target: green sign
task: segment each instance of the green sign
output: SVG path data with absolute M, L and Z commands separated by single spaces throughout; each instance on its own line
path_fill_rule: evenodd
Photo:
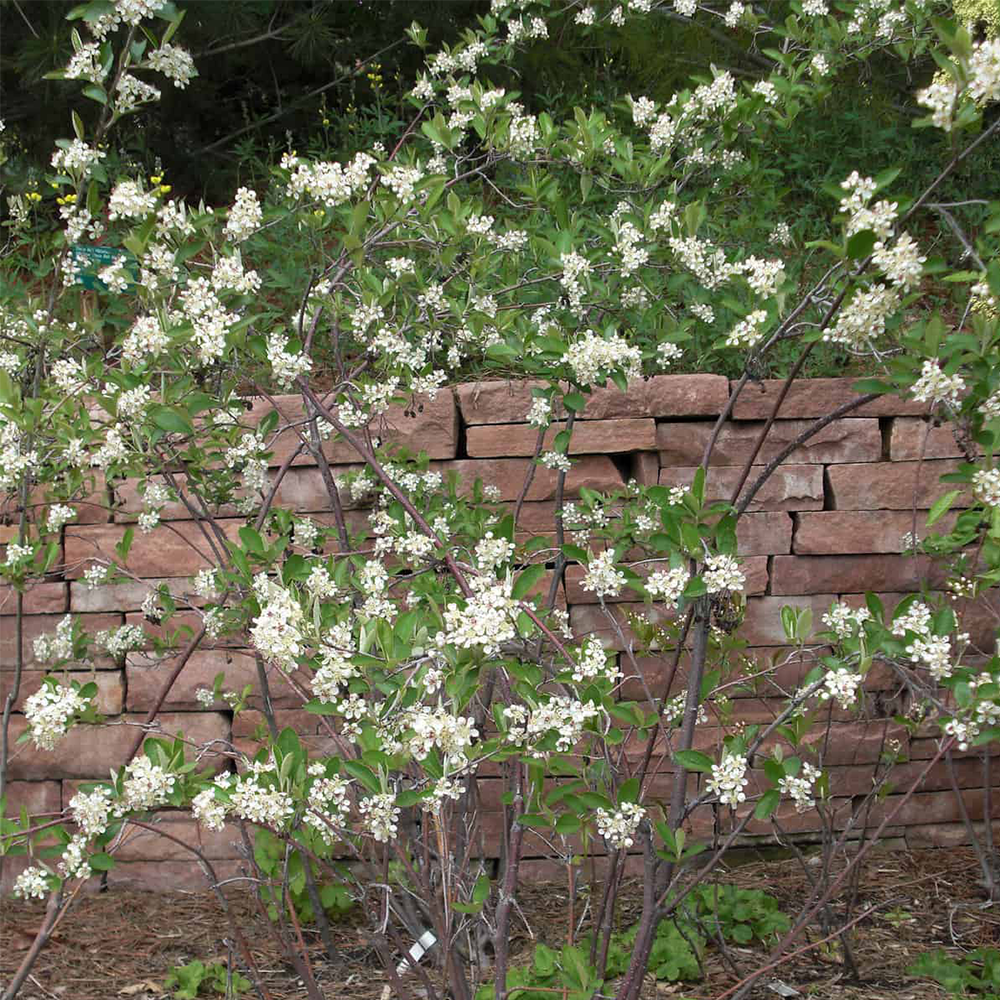
M 134 281 L 137 277 L 137 261 L 134 255 L 127 250 L 105 246 L 89 246 L 74 244 L 71 248 L 72 259 L 77 270 L 76 283 L 89 290 L 108 291 L 108 285 L 98 277 L 99 272 L 112 264 L 123 257 L 131 280 L 125 292 L 134 293 L 135 289 Z

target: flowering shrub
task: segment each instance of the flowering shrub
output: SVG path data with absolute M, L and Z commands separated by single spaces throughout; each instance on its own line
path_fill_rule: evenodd
M 60 238 L 44 290 L 4 309 L 0 401 L 0 486 L 14 495 L 21 526 L 1 571 L 19 591 L 53 567 L 63 533 L 97 485 L 137 479 L 142 509 L 113 552 L 97 551 L 83 578 L 93 588 L 135 578 L 128 560 L 135 533 L 156 531 L 167 505 L 180 505 L 197 524 L 205 567 L 185 587 L 151 586 L 142 609 L 158 636 L 133 623 L 89 637 L 69 618 L 35 647 L 54 666 L 147 648 L 176 657 L 171 682 L 206 638 L 253 649 L 270 737 L 257 756 L 138 735 L 136 752 L 109 782 L 83 788 L 55 830 L 63 851 L 52 865 L 34 850 L 32 826 L 3 821 L 2 850 L 32 857 L 14 887 L 19 896 L 63 898 L 66 887 L 111 866 L 125 830 L 162 806 L 188 808 L 209 831 L 231 822 L 260 843 L 284 844 L 284 865 L 247 858 L 324 918 L 321 889 L 344 887 L 370 917 L 372 940 L 400 995 L 399 960 L 433 992 L 468 997 L 488 978 L 507 996 L 507 943 L 526 831 L 536 831 L 572 869 L 578 842 L 602 840 L 618 873 L 630 847 L 642 848 L 649 888 L 618 997 L 635 999 L 661 923 L 692 889 L 680 876 L 707 844 L 688 842 L 684 822 L 696 804 L 713 803 L 729 823 L 700 878 L 753 820 L 769 820 L 783 798 L 798 811 L 824 807 L 826 778 L 804 755 L 817 703 L 852 708 L 875 656 L 890 663 L 914 695 L 915 712 L 941 724 L 941 754 L 994 740 L 999 709 L 995 659 L 976 660 L 947 600 L 830 609 L 817 636 L 802 616 L 783 615 L 788 638 L 817 663 L 771 725 L 733 729 L 716 760 L 692 746 L 707 709 L 724 715 L 727 689 L 709 659 L 739 626 L 746 578 L 737 555 L 736 522 L 777 462 L 748 486 L 751 463 L 730 502 L 706 503 L 704 462 L 689 487 L 641 487 L 565 502 L 574 426 L 592 388 L 657 373 L 683 352 L 697 323 L 712 326 L 716 351 L 742 352 L 741 391 L 773 346 L 794 339 L 805 356 L 820 341 L 874 356 L 883 378 L 862 388 L 907 393 L 960 425 L 992 457 L 998 418 L 996 215 L 969 254 L 977 269 L 947 274 L 970 293 L 954 330 L 920 301 L 930 268 L 916 229 L 939 183 L 911 192 L 895 171 L 852 173 L 835 186 L 828 231 L 808 245 L 826 264 L 817 281 L 791 257 L 791 222 L 772 219 L 776 257 L 759 257 L 728 237 L 722 194 L 750 181 L 754 151 L 806 104 L 821 106 L 836 67 L 875 50 L 906 60 L 934 49 L 941 74 L 916 97 L 956 145 L 942 178 L 999 130 L 1000 44 L 931 18 L 945 3 L 789 4 L 789 19 L 771 25 L 749 4 L 511 4 L 498 0 L 477 31 L 431 55 L 412 93 L 415 118 L 393 151 L 361 151 L 343 162 L 314 161 L 289 150 L 266 193 L 240 187 L 227 209 L 169 201 L 163 185 L 104 171 L 102 143 L 118 120 L 157 99 L 159 83 L 194 87 L 194 61 L 173 42 L 181 17 L 153 0 L 96 1 L 74 10 L 73 56 L 65 72 L 101 110 L 91 130 L 79 115 L 53 159 L 51 181 L 62 194 Z M 520 47 L 567 32 L 584 36 L 667 10 L 775 35 L 768 79 L 749 84 L 722 70 L 662 103 L 641 95 L 558 122 L 492 82 Z M 442 478 L 422 456 L 393 451 L 378 440 L 391 404 L 415 407 L 473 364 L 490 361 L 540 380 L 528 418 L 539 434 L 533 466 L 556 472 L 555 540 L 518 538 L 526 483 L 513 510 L 479 484 Z M 930 520 L 970 492 L 950 534 L 921 543 L 926 552 L 955 556 L 962 595 L 979 595 L 1000 573 L 997 469 L 988 461 L 963 464 Z M 26 739 L 50 750 L 73 723 L 97 723 L 93 685 L 64 684 L 54 675 L 25 703 Z M 576 561 L 625 650 L 621 670 L 595 637 L 574 638 L 556 601 L 567 561 Z M 504 777 L 504 860 L 496 883 L 478 860 L 477 777 L 487 764 Z M 691 644 L 686 691 L 663 698 L 619 699 L 624 675 L 644 681 L 638 657 L 647 648 L 673 647 L 674 667 Z M 268 670 L 279 672 L 322 725 L 331 752 L 315 756 L 270 711 Z M 331 518 L 305 519 L 278 502 L 282 481 L 298 455 L 309 455 L 323 474 Z M 312 246 L 315 266 L 289 297 L 271 229 Z M 594 981 L 604 979 L 615 897 L 609 891 L 595 920 Z M 433 985 L 409 947 L 430 926 L 447 986 Z M 363 468 L 336 480 L 322 447 L 332 436 L 350 446 Z M 126 251 L 89 276 L 75 245 L 101 239 Z M 630 623 L 634 641 L 604 602 L 628 592 L 651 609 Z M 649 780 L 653 752 L 673 757 L 673 789 L 663 802 Z M 301 394 L 301 417 L 287 419 L 273 403 L 275 387 Z M 269 462 L 278 433 L 295 437 L 294 451 L 274 471 Z M 246 705 L 221 679 L 197 699 Z M 348 528 L 346 501 L 371 506 L 367 529 Z M 494 942 L 494 971 L 484 970 L 481 935 Z M 94 309 L 81 309 L 81 281 L 93 283 Z M 275 919 L 285 921 L 285 893 L 271 891 Z M 751 793 L 749 774 L 762 766 L 767 790 Z M 698 796 L 688 793 L 688 773 L 708 775 Z M 238 512 L 238 532 L 226 534 L 221 512 Z M 779 947 L 826 901 L 819 895 Z M 181 611 L 194 616 L 196 628 L 173 629 Z M 306 954 L 298 956 L 303 980 L 315 990 Z

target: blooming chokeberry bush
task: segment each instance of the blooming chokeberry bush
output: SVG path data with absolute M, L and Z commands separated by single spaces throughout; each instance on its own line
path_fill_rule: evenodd
M 157 101 L 163 86 L 197 86 L 194 60 L 174 42 L 180 15 L 155 0 L 98 1 L 74 10 L 73 55 L 64 72 L 100 110 L 92 128 L 77 113 L 51 161 L 61 224 L 44 289 L 5 305 L 0 321 L 0 482 L 21 516 L 0 571 L 19 590 L 47 573 L 97 481 L 137 480 L 141 509 L 114 552 L 98 552 L 82 574 L 92 588 L 140 578 L 128 561 L 132 540 L 180 507 L 196 523 L 207 566 L 184 586 L 150 585 L 142 609 L 159 636 L 131 623 L 90 637 L 69 617 L 35 646 L 55 671 L 25 704 L 26 740 L 50 750 L 73 724 L 97 724 L 94 684 L 78 685 L 60 666 L 145 649 L 171 655 L 178 673 L 202 641 L 223 639 L 253 649 L 265 706 L 270 675 L 283 677 L 322 726 L 329 751 L 316 756 L 268 710 L 268 743 L 252 760 L 230 746 L 199 747 L 138 733 L 135 755 L 107 782 L 85 786 L 70 803 L 54 863 L 34 850 L 30 823 L 3 821 L 0 848 L 31 856 L 14 892 L 36 899 L 109 867 L 126 831 L 160 807 L 187 808 L 210 831 L 231 823 L 286 848 L 282 880 L 323 919 L 319 889 L 337 883 L 371 916 L 372 939 L 392 979 L 416 928 L 431 926 L 451 995 L 468 997 L 487 976 L 505 997 L 509 931 L 526 831 L 538 832 L 572 868 L 579 842 L 603 841 L 615 866 L 641 847 L 652 885 L 618 997 L 636 998 L 659 922 L 679 904 L 681 872 L 706 845 L 687 842 L 683 823 L 696 804 L 711 803 L 731 821 L 703 876 L 752 819 L 767 820 L 784 798 L 798 811 L 823 807 L 829 785 L 803 740 L 823 703 L 854 707 L 875 656 L 889 663 L 913 694 L 916 717 L 940 724 L 941 754 L 994 740 L 999 710 L 996 658 L 976 656 L 948 599 L 907 600 L 891 614 L 873 597 L 863 609 L 834 605 L 816 636 L 802 615 L 782 615 L 796 654 L 816 663 L 769 726 L 735 727 L 714 759 L 692 746 L 708 710 L 724 718 L 729 686 L 710 661 L 739 627 L 746 577 L 737 554 L 736 523 L 763 481 L 744 478 L 730 502 L 706 502 L 704 466 L 687 487 L 638 486 L 566 500 L 574 424 L 593 388 L 660 372 L 683 353 L 697 323 L 713 328 L 714 349 L 744 358 L 743 386 L 774 345 L 794 340 L 805 355 L 821 341 L 874 359 L 882 378 L 863 389 L 906 393 L 963 426 L 984 457 L 961 466 L 931 522 L 968 493 L 951 533 L 919 542 L 925 552 L 955 558 L 957 595 L 976 597 L 1000 577 L 1000 495 L 992 455 L 1000 424 L 997 303 L 996 215 L 953 282 L 970 290 L 961 322 L 951 327 L 920 303 L 930 253 L 915 223 L 932 210 L 935 187 L 910 192 L 896 170 L 855 170 L 834 187 L 828 229 L 808 245 L 826 264 L 820 279 L 803 284 L 791 219 L 770 220 L 774 256 L 760 257 L 729 237 L 722 193 L 753 188 L 753 152 L 807 104 L 821 107 L 837 67 L 877 51 L 905 60 L 935 51 L 940 71 L 915 98 L 956 144 L 945 175 L 1000 128 L 1000 41 L 930 17 L 949 12 L 946 2 L 789 3 L 789 19 L 772 23 L 750 3 L 495 3 L 476 31 L 430 55 L 411 96 L 415 119 L 393 150 L 361 150 L 337 163 L 286 152 L 267 192 L 241 186 L 228 207 L 189 206 L 141 177 L 108 175 L 103 145 L 117 122 Z M 750 83 L 722 70 L 663 101 L 634 95 L 559 122 L 494 82 L 522 47 L 565 34 L 587 38 L 663 11 L 775 36 L 768 79 Z M 527 482 L 514 504 L 379 443 L 389 407 L 433 397 L 472 364 L 499 363 L 539 381 L 527 420 L 539 431 L 531 476 L 554 473 L 557 501 L 552 535 L 523 542 L 519 529 Z M 574 638 L 556 597 L 568 561 L 576 561 L 624 650 L 620 666 L 595 636 Z M 495 882 L 478 858 L 477 778 L 488 766 L 504 780 L 504 862 Z M 318 464 L 329 498 L 329 517 L 310 519 L 280 502 L 281 481 L 300 454 Z M 692 646 L 685 692 L 654 698 L 642 677 L 641 652 Z M 309 246 L 314 270 L 296 284 L 280 270 L 281 239 Z M 322 447 L 332 437 L 350 446 L 363 468 L 335 479 Z M 664 799 L 651 789 L 653 747 L 675 761 L 673 789 Z M 78 246 L 100 241 L 121 251 L 92 275 Z M 605 603 L 627 593 L 650 610 L 626 623 Z M 246 706 L 219 678 L 197 701 Z M 274 389 L 301 395 L 297 417 L 278 412 Z M 271 463 L 278 434 L 295 439 L 291 458 Z M 495 942 L 494 971 L 483 967 L 479 934 Z M 345 505 L 370 507 L 365 528 L 344 517 Z M 646 697 L 621 699 L 621 684 L 638 679 Z M 82 282 L 92 285 L 94 308 L 81 309 Z M 707 775 L 692 798 L 688 774 Z M 183 611 L 197 626 L 173 627 Z

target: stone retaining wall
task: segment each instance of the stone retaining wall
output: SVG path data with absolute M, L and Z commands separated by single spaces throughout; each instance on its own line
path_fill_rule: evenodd
M 889 607 L 903 593 L 939 579 L 927 559 L 901 556 L 903 533 L 923 530 L 925 511 L 942 490 L 937 480 L 964 456 L 948 427 L 933 426 L 915 403 L 885 396 L 832 423 L 795 452 L 755 497 L 737 532 L 749 584 L 744 635 L 751 659 L 765 664 L 784 642 L 779 613 L 784 603 L 812 607 L 816 620 L 835 598 L 858 602 L 866 590 L 878 592 Z M 690 483 L 716 416 L 726 407 L 731 387 L 720 375 L 660 376 L 634 384 L 626 395 L 612 389 L 595 391 L 577 422 L 570 452 L 579 457 L 568 477 L 568 493 L 618 488 L 628 479 L 671 486 Z M 515 501 L 534 452 L 537 431 L 526 423 L 532 384 L 495 381 L 460 386 L 423 403 L 415 415 L 389 412 L 381 438 L 428 454 L 432 467 L 496 485 L 504 501 Z M 97 679 L 99 709 L 120 725 L 99 728 L 77 727 L 52 753 L 16 746 L 11 766 L 8 811 L 53 814 L 66 807 L 80 781 L 103 778 L 124 760 L 139 723 L 157 700 L 165 670 L 149 654 L 135 653 L 122 663 L 106 660 L 80 673 Z M 140 607 L 148 586 L 133 582 L 91 589 L 80 579 L 95 553 L 113 556 L 115 544 L 142 507 L 133 482 L 96 494 L 64 532 L 61 573 L 33 587 L 24 598 L 24 677 L 15 713 L 40 682 L 44 672 L 34 658 L 33 639 L 52 630 L 67 611 L 81 616 L 89 630 L 144 623 Z M 828 816 L 843 829 L 887 752 L 905 757 L 895 788 L 864 817 L 870 829 L 898 805 L 901 795 L 937 749 L 929 731 L 911 734 L 892 717 L 904 709 L 888 671 L 875 666 L 868 678 L 865 715 L 861 719 L 833 710 L 818 747 L 832 780 Z M 222 643 L 195 653 L 162 706 L 161 727 L 197 742 L 223 740 L 251 753 L 264 723 L 257 698 L 235 721 L 223 702 L 204 710 L 194 696 L 224 669 L 229 690 L 256 683 L 253 657 Z M 149 534 L 136 533 L 128 563 L 152 583 L 164 580 L 181 592 L 205 562 L 188 542 L 197 541 L 198 528 L 180 503 L 163 510 L 164 523 Z M 892 833 L 913 846 L 956 844 L 966 837 L 950 774 L 939 762 L 893 821 Z M 781 383 L 768 381 L 746 387 L 718 441 L 706 485 L 710 498 L 728 498 L 763 422 L 770 415 Z M 175 845 L 162 838 L 136 836 L 123 845 L 109 880 L 175 888 L 199 883 L 200 873 Z M 850 378 L 800 382 L 789 392 L 752 476 L 814 419 L 852 398 Z M 331 521 L 319 469 L 300 454 L 278 490 L 277 503 Z M 562 596 L 577 633 L 597 632 L 614 649 L 622 642 L 580 583 L 581 567 L 569 566 Z M 696 746 L 714 753 L 726 731 L 720 723 L 768 721 L 781 703 L 767 693 L 732 700 L 732 716 L 698 728 Z M 165 814 L 171 831 L 200 844 L 224 878 L 239 868 L 233 833 L 202 834 L 187 817 Z M 527 495 L 520 529 L 527 534 L 551 534 L 556 474 L 539 467 Z M 302 711 L 290 684 L 274 673 L 271 684 L 279 726 L 292 725 L 319 751 L 324 745 L 315 716 Z M 15 663 L 14 595 L 0 590 L 0 701 L 6 695 Z M 971 819 L 984 819 L 981 762 L 960 754 L 954 776 Z M 993 651 L 1000 600 L 968 606 L 965 624 L 983 653 Z M 499 783 L 483 778 L 483 820 L 489 844 L 498 845 L 501 821 Z M 800 815 L 784 802 L 777 816 L 784 831 L 816 839 L 819 821 L 815 811 Z M 324 445 L 335 475 L 352 467 L 352 452 L 341 442 Z M 641 664 L 654 695 L 662 693 L 666 663 L 653 656 Z M 286 429 L 275 442 L 273 464 L 280 465 L 296 450 L 295 432 Z M 694 833 L 709 834 L 717 818 L 705 807 L 691 821 Z M 302 414 L 299 397 L 278 397 L 282 415 L 291 421 Z M 806 668 L 793 662 L 779 668 L 779 683 L 793 685 Z M 625 683 L 623 697 L 641 697 L 641 685 L 634 679 Z M 628 601 L 613 605 L 627 634 Z M 0 527 L 0 547 L 16 535 L 16 525 Z M 365 511 L 352 508 L 346 512 L 353 527 L 364 521 Z M 221 523 L 234 537 L 241 520 L 230 516 Z M 747 839 L 764 837 L 765 826 L 750 824 Z M 543 876 L 549 870 L 541 860 L 523 870 Z M 24 717 L 14 714 L 12 738 L 24 730 Z M 260 404 L 252 412 L 262 418 L 271 404 Z M 548 854 L 539 842 L 527 854 Z

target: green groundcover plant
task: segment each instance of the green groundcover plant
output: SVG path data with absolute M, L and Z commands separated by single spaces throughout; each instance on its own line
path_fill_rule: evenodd
M 708 711 L 724 716 L 746 580 L 736 548 L 736 524 L 770 474 L 798 443 L 882 392 L 907 394 L 956 425 L 971 449 L 928 520 L 960 508 L 950 533 L 906 544 L 949 560 L 951 596 L 972 599 L 995 585 L 1000 571 L 1000 471 L 993 462 L 1000 417 L 998 205 L 935 200 L 942 185 L 1000 130 L 1000 41 L 938 0 L 778 3 L 494 3 L 476 27 L 428 57 L 411 93 L 412 118 L 396 139 L 333 162 L 285 151 L 266 191 L 240 186 L 227 208 L 174 200 L 164 178 L 108 172 L 106 145 L 118 122 L 155 104 L 162 87 L 197 87 L 195 62 L 179 43 L 184 11 L 156 0 L 95 0 L 70 12 L 74 56 L 62 73 L 89 103 L 52 155 L 47 182 L 58 191 L 59 228 L 40 234 L 29 199 L 10 201 L 9 240 L 37 265 L 0 319 L 0 480 L 19 521 L 1 567 L 23 615 L 23 590 L 57 566 L 61 537 L 98 489 L 136 481 L 140 509 L 113 551 L 95 551 L 82 577 L 91 588 L 142 578 L 129 553 L 136 534 L 168 529 L 170 511 L 195 521 L 205 568 L 180 585 L 150 584 L 142 609 L 155 634 L 134 623 L 92 634 L 70 615 L 33 648 L 52 673 L 24 703 L 25 742 L 51 750 L 73 725 L 100 725 L 92 686 L 66 668 L 152 649 L 165 659 L 163 696 L 203 642 L 251 647 L 269 735 L 257 756 L 136 730 L 134 754 L 109 780 L 83 786 L 56 820 L 2 820 L 0 849 L 28 861 L 13 883 L 16 896 L 50 900 L 37 940 L 3 996 L 15 997 L 59 914 L 89 877 L 110 868 L 130 827 L 173 835 L 150 820 L 157 808 L 188 809 L 206 830 L 236 829 L 283 944 L 312 998 L 322 996 L 300 933 L 307 902 L 332 955 L 328 914 L 356 904 L 398 996 L 517 996 L 507 972 L 521 861 L 530 837 L 564 865 L 572 892 L 597 844 L 608 857 L 590 889 L 592 938 L 564 953 L 581 992 L 635 999 L 664 939 L 750 822 L 772 822 L 781 803 L 823 816 L 834 852 L 847 842 L 830 828 L 829 780 L 808 736 L 837 710 L 854 710 L 874 659 L 887 663 L 913 699 L 907 724 L 938 727 L 937 761 L 996 740 L 1000 700 L 993 650 L 977 650 L 948 598 L 914 594 L 896 607 L 834 605 L 819 623 L 789 607 L 781 623 L 805 674 L 768 725 L 734 726 L 715 757 L 693 747 Z M 733 401 L 773 351 L 794 349 L 789 385 L 818 345 L 868 359 L 880 376 L 857 386 L 862 395 L 815 423 L 751 480 L 763 434 L 729 502 L 706 502 L 705 473 L 715 436 L 692 483 L 672 489 L 637 484 L 568 502 L 574 426 L 593 389 L 668 370 L 696 338 L 741 368 Z M 893 163 L 862 163 L 815 194 L 818 233 L 776 213 L 756 245 L 734 234 L 742 201 L 757 197 L 759 151 L 793 128 L 802 108 L 822 109 L 841 69 L 876 54 L 919 73 L 914 126 L 941 130 L 946 148 L 938 174 L 920 189 Z M 716 67 L 663 101 L 625 93 L 560 119 L 524 102 L 504 70 L 526 45 L 600 45 L 608 33 L 666 15 L 753 46 L 768 69 L 751 81 Z M 435 470 L 425 457 L 381 445 L 388 408 L 415 409 L 473 366 L 489 362 L 537 382 L 528 418 L 539 434 L 528 477 L 514 498 Z M 867 848 L 839 876 L 824 875 L 788 922 L 764 917 L 772 955 L 735 989 L 745 993 L 815 919 L 834 937 L 865 914 L 837 925 L 828 902 Z M 596 635 L 575 638 L 556 600 L 567 563 L 576 562 L 624 652 L 620 666 Z M 279 674 L 322 727 L 328 750 L 314 753 L 270 711 L 269 680 Z M 299 455 L 316 463 L 330 501 L 326 517 L 304 517 L 282 498 L 281 483 Z M 641 853 L 645 876 L 641 915 L 623 948 L 616 937 L 618 888 L 629 851 Z M 502 856 L 497 871 L 484 857 L 478 777 L 502 780 Z M 556 501 L 551 535 L 524 540 L 522 510 L 533 477 L 552 482 Z M 639 661 L 644 650 L 667 650 L 679 691 L 653 697 Z M 23 666 L 19 653 L 3 714 L 0 796 L 10 753 L 9 725 Z M 267 994 L 236 924 L 228 930 L 236 959 L 260 997 Z M 356 469 L 335 477 L 322 447 L 334 438 L 354 449 Z M 220 679 L 198 701 L 243 710 L 248 698 Z M 685 820 L 707 804 L 719 818 L 715 837 L 696 841 Z M 625 623 L 608 603 L 626 593 L 646 609 Z M 214 866 L 195 844 L 188 848 L 224 900 Z M 766 935 L 732 908 L 733 935 Z M 278 433 L 294 442 L 276 468 L 269 462 Z M 624 679 L 638 679 L 646 698 L 620 699 Z M 299 395 L 296 414 L 277 409 L 276 392 Z M 891 754 L 867 803 L 888 788 Z M 363 528 L 344 511 L 367 505 Z

